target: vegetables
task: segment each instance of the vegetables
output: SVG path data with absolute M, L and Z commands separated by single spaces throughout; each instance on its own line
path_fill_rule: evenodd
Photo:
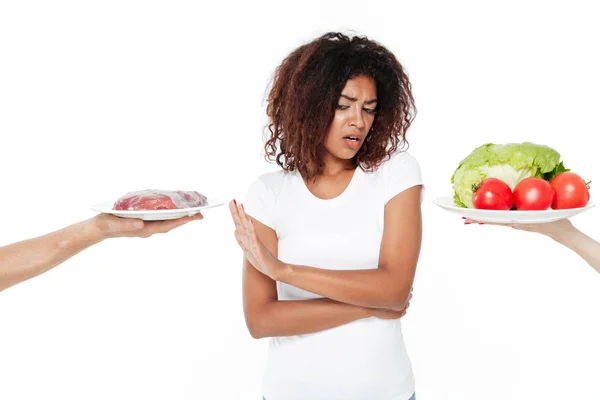
M 495 210 L 545 210 L 550 207 L 557 209 L 585 207 L 589 201 L 589 185 L 578 175 L 565 168 L 558 152 L 547 146 L 527 142 L 523 143 L 499 144 L 486 144 L 478 147 L 460 162 L 451 179 L 454 191 L 454 203 L 462 207 Z
M 571 172 L 564 172 L 554 177 L 550 182 L 550 184 L 556 195 L 552 204 L 552 209 L 562 209 L 586 207 L 590 196 L 588 191 L 589 185 L 578 175 Z
M 560 154 L 555 150 L 547 146 L 526 142 L 524 143 L 500 144 L 485 144 L 478 147 L 460 162 L 451 179 L 455 193 L 454 201 L 458 206 L 473 208 L 473 193 L 486 178 L 497 178 L 504 182 L 513 190 L 518 183 L 527 177 L 535 177 L 549 180 L 559 173 L 568 171 L 560 160 Z
M 498 210 L 510 210 L 513 204 L 513 194 L 509 186 L 502 181 L 496 178 L 486 178 L 474 192 L 472 201 L 475 208 L 479 209 Z
M 549 182 L 540 178 L 531 177 L 520 181 L 516 186 L 514 192 L 514 201 L 515 205 L 518 210 L 547 210 L 551 205 L 555 196 L 554 191 Z

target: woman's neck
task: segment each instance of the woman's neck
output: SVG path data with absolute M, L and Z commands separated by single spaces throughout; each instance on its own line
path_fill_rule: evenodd
M 329 154 L 325 155 L 324 163 L 325 165 L 323 170 L 320 175 L 323 176 L 336 176 L 349 170 L 354 170 L 355 166 L 352 159 L 348 160 L 336 158 Z

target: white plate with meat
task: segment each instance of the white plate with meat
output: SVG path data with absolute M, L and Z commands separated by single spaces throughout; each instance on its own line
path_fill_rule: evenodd
M 127 218 L 134 218 L 149 221 L 177 219 L 178 218 L 195 215 L 206 209 L 217 207 L 223 205 L 223 201 L 216 199 L 207 197 L 195 191 L 184 191 L 162 190 L 147 189 L 147 190 L 136 191 L 125 194 L 115 201 L 100 203 L 91 207 L 93 211 L 110 214 L 120 217 Z
M 531 211 L 513 210 L 502 211 L 498 210 L 490 210 L 460 207 L 454 203 L 453 196 L 443 196 L 434 200 L 434 203 L 440 207 L 457 215 L 475 221 L 482 222 L 506 224 L 534 224 L 551 222 L 571 217 L 595 207 L 595 203 L 590 200 L 585 207 L 566 209 L 552 209 Z

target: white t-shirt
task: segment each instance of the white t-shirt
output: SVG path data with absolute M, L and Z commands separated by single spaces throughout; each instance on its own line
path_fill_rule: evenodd
M 365 172 L 357 168 L 348 186 L 343 193 L 334 199 L 324 200 L 318 198 L 309 191 L 299 173 L 280 171 L 263 175 L 253 182 L 244 201 L 245 212 L 276 231 L 278 239 L 278 256 L 283 262 L 334 270 L 374 269 L 378 267 L 379 251 L 383 233 L 384 207 L 388 200 L 408 188 L 422 184 L 419 164 L 413 156 L 406 152 L 397 152 L 374 172 Z M 269 400 L 408 400 L 414 392 L 414 381 L 411 364 L 404 345 L 400 319 L 386 320 L 373 317 L 355 321 L 338 327 L 310 334 L 271 338 L 263 386 L 263 396 Z M 303 300 L 323 297 L 281 282 L 277 282 L 278 300 Z M 425 194 L 422 186 L 421 202 Z

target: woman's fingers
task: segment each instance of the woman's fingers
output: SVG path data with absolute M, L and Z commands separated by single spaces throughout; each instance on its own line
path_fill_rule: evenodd
M 485 222 L 482 222 L 463 217 L 465 226 L 466 225 L 471 224 L 475 224 L 484 225 L 482 224 L 500 226 L 510 227 L 515 229 L 526 230 L 530 230 L 531 226 L 529 225 L 518 224 L 510 223 Z
M 235 225 L 236 229 L 234 233 L 236 240 L 244 252 L 248 252 L 251 247 L 250 239 L 247 231 L 246 225 L 243 220 L 244 216 L 240 212 L 240 205 L 238 205 L 234 199 L 229 204 L 230 212 Z
M 237 205 L 235 200 L 233 200 L 229 203 L 229 207 L 232 218 L 236 227 L 238 230 L 241 224 L 240 218 Z
M 248 215 L 245 212 L 245 210 L 243 204 L 239 204 L 237 207 L 240 221 L 243 227 L 249 231 L 251 230 L 251 226 L 252 224 L 249 219 Z
M 243 212 L 243 207 L 241 204 L 237 204 L 235 200 L 230 201 L 230 211 L 235 224 L 236 228 L 242 235 L 246 235 L 247 225 L 244 220 L 247 219 L 245 212 Z
M 247 251 L 246 247 L 245 247 L 243 242 L 241 238 L 240 237 L 238 230 L 234 231 L 234 235 L 236 240 L 238 244 L 242 249 L 245 253 Z
M 465 225 L 472 224 L 481 224 L 479 225 L 485 224 L 489 224 L 491 223 L 486 223 L 475 220 L 473 220 L 469 218 L 463 217 L 464 223 Z
M 247 255 L 252 257 L 254 262 L 258 262 L 260 258 L 259 251 L 259 242 L 255 232 L 253 223 L 251 219 L 245 212 L 243 204 L 237 204 L 234 199 L 229 205 L 230 210 L 236 229 L 234 234 L 237 242 Z
M 248 243 L 248 249 L 254 252 L 258 251 L 258 239 L 255 232 L 253 223 L 250 217 L 246 213 L 243 204 L 239 204 L 237 207 L 241 227 L 244 231 L 244 235 L 246 236 Z

